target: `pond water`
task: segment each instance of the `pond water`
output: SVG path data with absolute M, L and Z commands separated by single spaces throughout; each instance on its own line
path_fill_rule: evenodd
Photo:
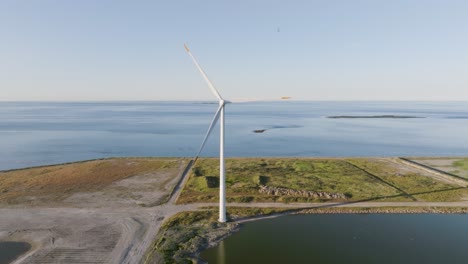
M 31 249 L 31 245 L 29 243 L 23 242 L 0 242 L 0 264 L 5 264 L 10 263 L 18 257 Z
M 468 215 L 450 214 L 353 214 L 328 215 L 302 215 L 288 216 L 252 222 L 244 225 L 239 232 L 221 242 L 218 246 L 202 252 L 201 257 L 211 263 L 229 264 L 229 263 L 358 263 L 362 264 L 371 263 L 439 263 L 464 264 L 468 263 L 468 251 L 466 247 L 468 243 Z

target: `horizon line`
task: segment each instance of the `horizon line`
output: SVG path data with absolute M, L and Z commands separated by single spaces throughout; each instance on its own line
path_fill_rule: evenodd
M 277 99 L 255 100 L 245 100 L 241 99 L 239 100 L 231 100 L 235 103 L 249 103 L 272 102 L 468 102 L 468 99 L 454 100 L 438 100 L 416 99 L 407 99 L 393 100 L 379 99 L 375 100 L 367 99 L 336 99 L 332 100 L 312 99 Z M 119 102 L 123 103 L 152 102 L 210 102 L 217 103 L 218 101 L 213 99 L 209 99 L 203 100 L 204 99 L 188 100 L 181 99 L 161 100 L 4 100 L 0 99 L 0 103 L 95 103 L 99 102 L 106 103 Z

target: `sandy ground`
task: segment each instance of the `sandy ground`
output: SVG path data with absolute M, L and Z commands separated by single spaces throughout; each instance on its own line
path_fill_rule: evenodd
M 178 172 L 174 173 L 164 172 L 140 175 L 118 181 L 98 192 L 86 193 L 77 193 L 64 200 L 61 207 L 56 205 L 52 208 L 38 207 L 26 207 L 18 205 L 0 207 L 0 241 L 28 241 L 34 248 L 13 263 L 143 263 L 145 254 L 155 238 L 163 221 L 179 212 L 196 210 L 200 207 L 211 206 L 218 206 L 218 203 L 211 203 L 180 205 L 174 204 L 186 179 L 182 177 L 186 163 L 181 162 Z M 452 203 L 404 202 L 314 203 L 291 204 L 275 203 L 232 203 L 227 206 L 256 207 L 297 208 L 338 207 L 381 207 L 390 206 L 459 207 L 468 207 L 468 200 Z M 408 168 L 396 160 L 385 159 L 383 160 L 401 168 L 403 173 L 414 168 Z M 168 196 L 174 188 L 172 197 Z M 429 172 L 428 177 L 434 177 Z
M 77 193 L 69 197 L 53 208 L 35 207 L 28 207 L 21 205 L 3 206 L 0 210 L 0 241 L 26 241 L 32 245 L 32 250 L 18 259 L 13 263 L 142 263 L 146 251 L 154 240 L 161 223 L 170 216 L 182 211 L 195 210 L 197 206 L 191 205 L 173 206 L 171 202 L 164 204 L 182 175 L 187 162 L 181 162 L 178 172 L 164 172 L 139 175 L 115 182 L 99 192 L 83 193 Z
M 0 209 L 0 240 L 13 241 L 27 241 L 32 244 L 33 250 L 14 263 L 140 263 L 145 252 L 152 243 L 159 228 L 164 219 L 182 211 L 193 210 L 197 207 L 193 206 L 159 206 L 155 208 L 88 209 L 60 208 Z

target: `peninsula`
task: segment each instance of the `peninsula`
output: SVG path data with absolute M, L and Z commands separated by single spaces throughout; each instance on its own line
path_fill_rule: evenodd
M 17 258 L 18 263 L 28 262 L 55 263 L 89 261 L 96 263 L 178 263 L 198 259 L 201 250 L 214 245 L 239 228 L 239 224 L 247 221 L 293 213 L 404 213 L 413 212 L 466 213 L 468 209 L 468 159 L 459 157 L 435 158 L 234 158 L 226 160 L 227 203 L 228 223 L 217 223 L 218 189 L 219 179 L 217 175 L 218 159 L 210 158 L 199 159 L 196 164 L 185 158 L 113 158 L 23 169 L 0 172 L 0 243 L 8 241 L 25 242 L 33 246 L 28 251 Z

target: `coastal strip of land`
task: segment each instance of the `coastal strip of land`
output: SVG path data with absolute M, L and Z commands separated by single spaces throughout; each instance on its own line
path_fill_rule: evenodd
M 198 253 L 205 248 L 212 246 L 240 228 L 240 223 L 288 214 L 319 213 L 466 213 L 468 206 L 468 182 L 465 178 L 467 159 L 462 157 L 438 158 L 409 158 L 409 160 L 424 160 L 424 166 L 406 164 L 401 158 L 235 158 L 226 160 L 227 174 L 228 223 L 217 223 L 217 194 L 219 190 L 218 159 L 199 159 L 195 165 L 190 159 L 178 158 L 113 158 L 0 172 L 0 241 L 11 241 L 28 242 L 32 247 L 28 252 L 18 258 L 15 263 L 72 263 L 82 261 L 90 261 L 94 263 L 175 263 L 193 260 L 200 261 Z M 427 160 L 440 165 L 436 171 L 427 171 Z

